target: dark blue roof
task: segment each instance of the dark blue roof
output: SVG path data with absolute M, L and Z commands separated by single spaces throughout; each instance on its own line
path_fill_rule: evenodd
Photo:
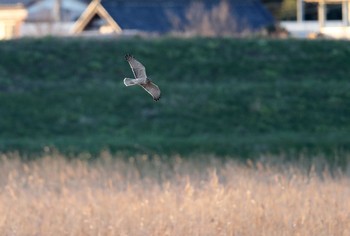
M 106 10 L 123 30 L 128 29 L 141 30 L 139 31 L 164 33 L 176 30 L 184 30 L 188 23 L 187 12 L 193 2 L 201 2 L 206 10 L 210 10 L 219 4 L 220 0 L 143 0 L 102 0 L 101 3 Z M 242 31 L 248 29 L 254 31 L 266 26 L 273 24 L 274 20 L 272 16 L 263 6 L 259 0 L 227 0 L 230 9 L 230 13 L 237 23 L 236 31 Z

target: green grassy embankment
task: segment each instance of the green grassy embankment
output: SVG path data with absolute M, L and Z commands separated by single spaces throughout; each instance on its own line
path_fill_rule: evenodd
M 0 42 L 0 151 L 18 150 L 27 153 L 40 151 L 46 146 L 53 146 L 63 152 L 78 152 L 85 151 L 95 153 L 105 148 L 115 151 L 154 153 L 212 153 L 220 155 L 243 155 L 263 152 L 296 151 L 337 152 L 350 150 L 350 43 L 341 41 L 311 41 L 250 39 L 246 40 L 228 39 L 178 39 L 164 38 L 148 40 L 140 39 L 48 39 L 28 39 Z M 139 87 L 124 88 L 122 78 L 132 76 L 130 68 L 124 60 L 124 53 L 131 53 L 147 67 L 148 75 L 162 88 L 162 99 L 157 103 Z

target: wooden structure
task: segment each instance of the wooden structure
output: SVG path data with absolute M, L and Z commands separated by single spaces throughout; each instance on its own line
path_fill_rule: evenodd
M 73 34 L 81 34 L 84 30 L 97 31 L 100 33 L 121 33 L 122 31 L 120 27 L 114 20 L 102 5 L 100 0 L 93 0 L 88 6 L 74 25 L 72 31 Z M 95 22 L 92 21 L 95 20 Z
M 21 4 L 14 4 L 8 5 L 0 4 L 0 39 L 10 39 L 14 38 L 19 37 L 20 32 L 20 28 L 23 22 L 27 16 L 27 11 L 25 7 Z

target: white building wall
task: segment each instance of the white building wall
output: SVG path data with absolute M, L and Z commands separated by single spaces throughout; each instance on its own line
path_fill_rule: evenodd
M 23 37 L 33 37 L 50 36 L 48 35 L 57 36 L 66 36 L 71 35 L 71 31 L 75 22 L 60 22 L 62 23 L 54 22 L 34 23 L 30 23 L 28 22 L 23 24 L 20 30 L 20 35 Z

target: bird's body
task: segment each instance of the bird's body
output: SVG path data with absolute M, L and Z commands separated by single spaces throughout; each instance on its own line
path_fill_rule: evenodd
M 127 86 L 138 85 L 147 84 L 148 81 L 149 83 L 149 79 L 145 78 L 139 78 L 135 79 L 129 78 L 125 78 L 124 80 L 124 84 Z
M 124 57 L 128 62 L 133 72 L 135 79 L 127 78 L 124 79 L 124 84 L 127 86 L 139 85 L 145 89 L 153 98 L 157 102 L 160 98 L 161 93 L 159 87 L 155 84 L 147 77 L 145 67 L 132 56 L 128 54 Z

